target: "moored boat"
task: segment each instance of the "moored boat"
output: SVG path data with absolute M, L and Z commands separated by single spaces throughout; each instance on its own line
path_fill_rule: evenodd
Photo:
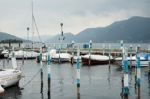
M 102 55 L 92 55 L 86 54 L 88 55 L 85 55 L 81 57 L 82 65 L 99 65 L 108 64 L 113 62 L 113 59 L 111 55 L 110 58 L 108 56 Z
M 13 52 L 15 53 L 16 59 L 36 59 L 36 58 L 39 54 L 33 51 L 26 51 L 21 50 Z M 12 55 L 12 51 L 9 55 L 9 59 Z
M 149 54 L 140 53 L 138 54 L 140 58 L 140 66 L 145 67 L 149 66 L 150 58 Z M 136 66 L 136 54 L 135 56 L 127 57 L 127 59 L 129 63 L 129 65 L 134 66 L 132 67 Z M 122 64 L 122 57 L 119 57 L 115 58 L 116 63 L 118 64 Z
M 12 67 L 14 68 L 10 69 L 0 69 L 0 86 L 2 86 L 1 91 L 3 91 L 2 88 L 4 88 L 12 86 L 19 83 L 20 78 L 21 80 L 22 71 L 18 69 L 16 60 L 15 56 L 14 51 L 13 51 L 11 59 L 12 63 Z

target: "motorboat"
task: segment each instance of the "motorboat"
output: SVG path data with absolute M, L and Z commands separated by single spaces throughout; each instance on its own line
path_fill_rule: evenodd
M 71 58 L 71 55 L 68 53 L 56 53 L 56 50 L 55 49 L 51 49 L 49 53 L 50 53 L 51 61 L 56 63 L 61 62 L 59 63 L 65 62 L 69 62 Z M 48 53 L 42 53 L 42 61 L 47 61 L 47 57 Z
M 149 66 L 150 59 L 150 55 L 145 53 L 139 53 L 138 55 L 140 58 L 140 66 L 146 67 Z M 135 56 L 127 57 L 127 59 L 129 63 L 129 65 L 134 66 L 136 66 L 136 54 Z M 115 58 L 116 63 L 118 64 L 122 64 L 122 57 L 119 57 Z
M 82 65 L 99 65 L 108 64 L 113 62 L 113 60 L 112 56 L 108 57 L 110 56 L 102 55 L 95 55 L 93 54 L 91 55 L 88 54 L 86 55 L 81 56 L 81 59 Z
M 20 80 L 22 75 L 22 71 L 18 69 L 18 68 L 15 56 L 14 52 L 13 51 L 11 59 L 12 63 L 12 68 L 10 69 L 0 69 L 0 92 L 3 92 L 3 88 L 9 87 L 19 83 L 19 79 Z
M 19 50 L 14 52 L 16 57 L 16 59 L 36 59 L 36 58 L 39 54 L 39 53 L 32 51 L 27 51 Z M 12 55 L 12 51 L 9 55 L 9 59 Z

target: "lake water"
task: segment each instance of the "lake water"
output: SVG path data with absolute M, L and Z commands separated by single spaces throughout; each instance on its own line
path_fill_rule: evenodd
M 40 71 L 40 64 L 37 64 L 35 60 L 26 60 L 21 68 L 23 72 L 24 77 L 20 80 L 19 87 L 15 86 L 6 89 L 5 92 L 4 96 L 0 97 L 0 99 L 123 99 L 121 96 L 122 85 L 121 82 L 121 71 L 117 70 L 119 66 L 111 65 L 109 70 L 109 65 L 101 65 L 89 67 L 87 66 L 81 66 L 81 80 L 80 95 L 77 95 L 76 86 L 76 76 L 75 63 L 73 66 L 69 63 L 61 64 L 51 64 L 51 86 L 50 95 L 48 98 L 47 89 L 48 91 L 47 76 L 47 68 L 46 64 L 43 64 L 43 86 L 41 89 L 41 79 L 39 69 Z M 132 75 L 129 75 L 130 80 L 129 81 L 130 86 L 129 87 L 130 93 L 128 98 L 131 99 L 150 99 L 150 81 L 148 77 L 148 67 L 141 69 L 141 84 L 139 97 L 138 98 L 138 94 L 135 93 L 135 89 L 134 84 L 135 84 L 134 77 L 134 69 L 132 69 Z M 6 60 L 5 63 L 6 68 L 10 67 L 10 61 L 8 64 Z M 1 62 L 1 68 L 3 60 L 0 60 Z M 18 62 L 21 63 L 21 61 Z

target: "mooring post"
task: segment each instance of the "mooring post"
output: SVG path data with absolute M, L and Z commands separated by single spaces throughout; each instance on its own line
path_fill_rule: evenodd
M 77 53 L 77 60 L 76 71 L 76 75 L 77 89 L 77 95 L 80 95 L 80 63 L 79 59 L 80 55 L 80 48 L 78 46 Z
M 130 54 L 130 70 L 132 67 L 132 45 L 130 45 L 130 50 L 129 48 Z
M 150 75 L 150 61 L 149 63 L 149 77 Z
M 108 54 L 109 52 L 109 65 L 110 67 L 111 59 L 111 47 L 109 43 Z
M 76 42 L 72 41 L 72 53 L 71 62 L 72 66 L 74 62 L 74 43 Z
M 103 56 L 105 53 L 105 42 L 103 45 Z
M 47 59 L 47 63 L 48 77 L 48 99 L 50 99 L 50 95 L 51 83 L 51 61 L 50 52 L 50 48 L 47 48 L 47 55 L 48 53 Z
M 138 46 L 136 50 L 136 84 L 139 88 L 140 87 L 141 77 L 141 71 L 140 60 L 140 56 L 138 55 L 139 49 L 141 47 Z
M 123 53 L 124 51 L 123 56 L 123 69 L 124 75 L 123 79 L 124 83 L 123 86 L 124 84 L 123 90 L 123 94 L 126 98 L 128 96 L 129 92 L 129 83 L 128 70 L 128 63 L 127 56 L 128 54 L 125 50 L 124 48 L 124 50 Z
M 5 69 L 5 58 L 3 61 L 3 69 Z
M 91 65 L 91 52 L 92 44 L 92 40 L 90 40 L 89 43 L 89 65 Z
M 121 66 L 122 64 L 122 70 L 123 68 L 123 52 L 124 54 L 123 50 L 124 46 L 123 44 L 123 40 L 120 41 L 120 46 L 122 57 L 122 62 Z
M 23 55 L 22 60 L 22 64 L 24 64 L 24 54 L 25 56 L 24 51 L 24 47 L 23 50 Z M 26 60 L 27 58 L 27 53 L 26 55 Z
M 40 65 L 41 77 L 41 93 L 43 93 L 43 71 L 42 66 L 43 68 L 42 57 L 42 48 L 40 48 L 40 58 L 39 56 L 40 61 Z

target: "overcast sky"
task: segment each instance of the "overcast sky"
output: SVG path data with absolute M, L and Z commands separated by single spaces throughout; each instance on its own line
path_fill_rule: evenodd
M 42 35 L 54 35 L 60 33 L 60 22 L 64 23 L 64 24 L 63 28 L 64 32 L 70 32 L 76 34 L 83 30 L 87 28 L 98 27 L 103 27 L 108 25 L 114 22 L 115 21 L 117 21 L 129 18 L 133 16 L 139 16 L 150 17 L 150 13 L 149 9 L 150 5 L 150 0 L 33 0 L 34 4 L 34 14 L 38 27 L 41 36 Z M 21 37 L 27 35 L 27 31 L 26 28 L 29 27 L 31 28 L 32 18 L 31 14 L 32 12 L 31 8 L 32 10 L 31 4 L 32 0 L 0 0 L 0 31 L 3 32 L 7 32 L 7 33 Z

